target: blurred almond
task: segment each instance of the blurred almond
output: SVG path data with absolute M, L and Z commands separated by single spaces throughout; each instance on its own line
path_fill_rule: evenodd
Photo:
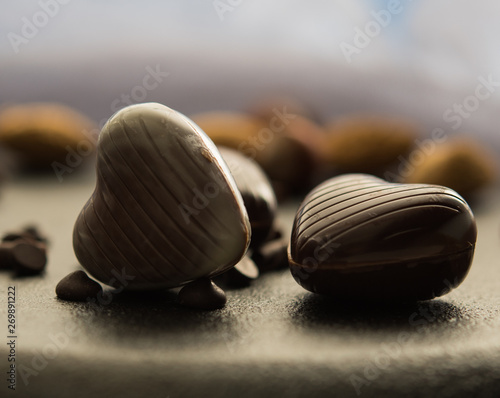
M 219 146 L 225 146 L 243 151 L 244 148 L 251 147 L 254 140 L 258 140 L 258 135 L 260 130 L 266 127 L 266 123 L 260 119 L 243 113 L 233 112 L 216 111 L 197 114 L 189 117 Z M 247 156 L 255 151 L 248 152 Z
M 309 183 L 314 164 L 312 152 L 298 136 L 302 135 L 305 141 L 309 131 L 315 133 L 321 129 L 312 122 L 281 109 L 270 120 L 254 117 L 243 113 L 229 112 L 211 112 L 191 116 L 192 120 L 212 139 L 217 146 L 225 146 L 236 149 L 246 156 L 255 160 L 264 170 L 271 181 L 279 199 L 284 199 L 291 193 L 304 191 L 310 188 Z
M 304 193 L 310 190 L 311 186 L 311 177 L 315 166 L 315 162 L 311 152 L 306 146 L 299 141 L 286 135 L 277 135 L 265 148 L 257 153 L 256 159 L 269 177 L 273 184 L 278 200 L 282 201 L 292 194 L 300 193 Z
M 495 180 L 496 176 L 497 165 L 494 157 L 485 148 L 475 141 L 463 138 L 459 138 L 437 146 L 434 152 L 428 156 L 419 164 L 414 166 L 403 181 L 409 183 L 423 183 L 441 185 L 451 188 L 464 196 L 468 196 L 480 189 L 490 184 Z
M 340 118 L 327 126 L 327 133 L 321 145 L 321 158 L 327 163 L 343 172 L 362 172 L 374 174 L 379 174 L 396 162 L 398 157 L 407 154 L 413 145 L 416 137 L 416 126 L 403 119 L 369 115 L 353 115 Z
M 79 112 L 65 105 L 54 103 L 45 103 L 41 102 L 7 106 L 0 109 L 0 144 L 18 154 L 24 164 L 35 167 L 48 167 L 54 162 L 64 162 L 70 149 L 76 152 L 84 151 L 87 155 L 95 149 L 95 136 L 93 140 L 91 135 L 96 133 L 96 125 L 88 118 Z
M 293 97 L 289 96 L 282 96 L 278 95 L 268 97 L 256 102 L 250 106 L 248 112 L 253 116 L 263 119 L 267 121 L 274 117 L 278 111 L 282 111 L 316 121 L 320 118 L 313 112 L 313 110 L 306 106 L 300 101 Z

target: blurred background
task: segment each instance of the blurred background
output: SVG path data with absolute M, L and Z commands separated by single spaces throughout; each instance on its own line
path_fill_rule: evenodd
M 444 129 L 447 135 L 466 134 L 483 143 L 496 155 L 500 155 L 500 138 L 497 130 L 500 123 L 500 56 L 498 50 L 500 3 L 490 0 L 467 1 L 435 0 L 309 0 L 227 0 L 141 1 L 41 0 L 21 2 L 3 2 L 0 18 L 0 106 L 33 101 L 50 101 L 61 102 L 82 112 L 101 125 L 117 110 L 131 103 L 157 101 L 189 115 L 214 110 L 244 110 L 267 98 L 281 96 L 295 99 L 309 109 L 319 123 L 326 123 L 338 116 L 353 113 L 369 113 L 400 116 L 419 123 L 418 134 L 429 136 L 435 127 Z
M 169 303 L 147 302 L 124 301 L 92 316 L 90 322 L 77 311 L 54 300 L 54 286 L 77 265 L 72 246 L 73 223 L 94 188 L 93 137 L 85 132 L 98 130 L 114 112 L 130 104 L 156 101 L 192 117 L 218 143 L 236 147 L 273 125 L 269 119 L 284 107 L 300 115 L 254 156 L 270 178 L 277 195 L 284 236 L 277 256 L 286 248 L 298 197 L 325 178 L 344 172 L 368 172 L 396 181 L 436 183 L 454 188 L 465 197 L 488 185 L 498 190 L 500 147 L 500 1 L 491 0 L 141 0 L 13 0 L 0 2 L 0 181 L 4 159 L 14 150 L 28 163 L 49 173 L 7 173 L 14 177 L 0 188 L 0 214 L 4 231 L 24 225 L 39 225 L 50 239 L 49 265 L 44 275 L 14 281 L 21 286 L 22 336 L 19 359 L 26 364 L 49 343 L 49 337 L 77 321 L 81 332 L 29 387 L 36 396 L 61 396 L 56 393 L 83 395 L 97 383 L 131 394 L 136 391 L 174 394 L 175 390 L 156 387 L 170 384 L 206 393 L 207 387 L 226 388 L 219 380 L 227 377 L 240 391 L 262 391 L 258 379 L 294 396 L 317 383 L 317 389 L 339 384 L 354 395 L 348 373 L 359 374 L 381 354 L 381 342 L 392 343 L 401 329 L 417 335 L 415 346 L 410 343 L 373 386 L 382 396 L 398 384 L 401 396 L 438 391 L 470 391 L 484 379 L 496 384 L 498 356 L 498 214 L 489 211 L 498 207 L 498 196 L 492 195 L 481 218 L 481 242 L 463 295 L 422 308 L 438 308 L 436 322 L 412 323 L 414 307 L 393 312 L 390 307 L 372 312 L 343 310 L 311 297 L 304 299 L 287 272 L 264 280 L 255 291 L 244 291 L 225 314 L 201 315 L 179 311 Z M 208 368 L 207 383 L 193 383 L 193 375 Z M 65 106 L 29 107 L 32 102 L 57 103 Z M 469 142 L 453 143 L 458 136 L 467 136 Z M 229 367 L 212 366 L 214 358 Z M 123 380 L 115 384 L 117 369 Z M 3 283 L 13 283 L 8 274 Z

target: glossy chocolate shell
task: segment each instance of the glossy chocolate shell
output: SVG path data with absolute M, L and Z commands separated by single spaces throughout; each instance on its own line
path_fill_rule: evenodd
M 242 196 L 249 218 L 252 231 L 252 237 L 250 246 L 253 248 L 259 247 L 266 239 L 269 235 L 275 219 L 277 206 L 277 201 L 272 187 L 266 175 L 259 165 L 253 160 L 232 149 L 220 146 L 219 150 L 234 178 L 238 188 Z
M 130 106 L 114 114 L 103 128 L 98 142 L 97 181 L 95 190 L 78 217 L 74 229 L 74 250 L 79 261 L 90 274 L 103 283 L 116 285 L 123 273 L 130 277 L 126 281 L 128 289 L 148 289 L 179 286 L 194 280 L 219 274 L 235 265 L 245 253 L 250 240 L 250 226 L 242 198 L 230 173 L 218 150 L 208 136 L 185 116 L 163 105 L 150 103 Z
M 464 280 L 471 265 L 477 232 L 473 214 L 464 199 L 453 190 L 441 186 L 417 184 L 391 184 L 372 176 L 361 174 L 350 174 L 330 179 L 311 191 L 299 208 L 294 222 L 289 249 L 289 262 L 293 276 L 301 286 L 313 292 L 337 297 L 357 299 L 369 298 L 380 299 L 429 299 L 445 294 Z

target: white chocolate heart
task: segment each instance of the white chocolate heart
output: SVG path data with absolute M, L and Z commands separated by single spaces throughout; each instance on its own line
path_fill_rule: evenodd
M 74 227 L 73 244 L 76 256 L 84 268 L 99 281 L 112 285 L 119 285 L 119 275 L 127 275 L 126 289 L 149 289 L 179 286 L 202 277 L 215 276 L 234 266 L 244 255 L 250 242 L 250 224 L 241 196 L 227 167 L 214 144 L 203 131 L 185 116 L 161 104 L 148 103 L 129 106 L 113 115 L 102 129 L 97 148 L 97 184 L 94 192 L 80 213 Z

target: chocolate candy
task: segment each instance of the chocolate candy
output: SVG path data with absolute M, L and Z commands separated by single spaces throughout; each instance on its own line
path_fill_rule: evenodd
M 309 194 L 301 205 L 294 221 L 289 250 L 289 261 L 292 274 L 298 283 L 306 289 L 318 293 L 341 298 L 358 299 L 403 299 L 418 300 L 429 299 L 445 294 L 464 280 L 472 262 L 477 232 L 473 215 L 467 203 L 453 190 L 440 186 L 413 184 L 391 184 L 372 176 L 360 174 L 352 174 L 331 179 L 318 186 Z
M 208 278 L 203 278 L 185 285 L 180 291 L 177 300 L 178 303 L 184 306 L 196 309 L 207 310 L 213 310 L 221 308 L 225 306 L 227 300 L 224 291 L 220 288 Z
M 69 301 L 86 301 L 89 299 L 96 298 L 98 294 L 102 294 L 103 290 L 100 284 L 90 279 L 84 271 L 78 270 L 69 274 L 58 283 L 55 290 L 58 298 Z
M 154 289 L 179 286 L 203 277 L 211 277 L 224 272 L 236 264 L 244 256 L 250 241 L 250 225 L 242 198 L 230 172 L 213 142 L 187 117 L 163 105 L 149 103 L 130 106 L 114 114 L 104 127 L 99 138 L 97 152 L 97 184 L 94 192 L 80 213 L 74 227 L 73 244 L 75 253 L 82 266 L 96 279 L 106 284 L 117 280 L 116 276 L 125 273 L 128 277 L 126 289 Z
M 242 196 L 249 218 L 252 231 L 251 247 L 255 248 L 261 245 L 269 235 L 275 219 L 277 204 L 276 198 L 272 187 L 264 172 L 256 162 L 251 159 L 246 157 L 235 150 L 221 146 L 219 150 L 234 178 L 237 186 Z

